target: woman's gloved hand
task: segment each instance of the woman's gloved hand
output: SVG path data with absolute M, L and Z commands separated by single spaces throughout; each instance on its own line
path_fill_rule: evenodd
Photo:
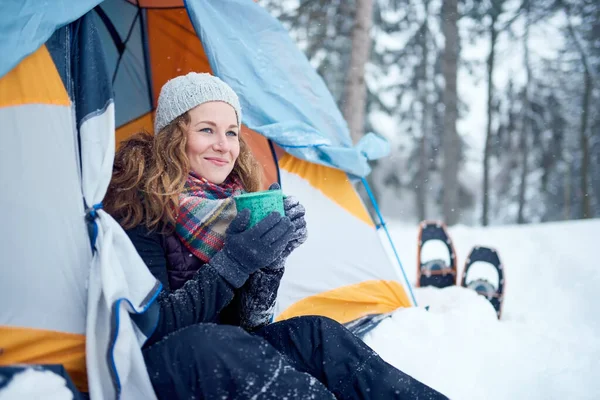
M 279 259 L 287 248 L 295 232 L 294 225 L 287 216 L 281 216 L 277 211 L 270 214 L 251 228 L 248 228 L 250 217 L 250 210 L 245 209 L 240 211 L 227 230 L 223 249 L 212 258 L 209 263 L 220 275 L 236 288 L 241 287 L 251 274 L 260 268 L 270 264 Z
M 294 228 L 294 230 L 287 245 L 279 258 L 273 264 L 267 264 L 269 268 L 278 269 L 283 267 L 286 259 L 291 253 L 294 250 L 307 240 L 307 228 L 305 218 L 305 208 L 295 197 L 291 196 L 284 197 L 284 206 L 285 216 L 289 218 Z M 269 188 L 269 190 L 279 190 L 280 188 L 279 183 L 273 183 Z

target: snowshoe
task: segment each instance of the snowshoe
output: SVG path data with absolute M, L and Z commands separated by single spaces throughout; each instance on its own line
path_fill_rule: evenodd
M 457 277 L 457 271 L 456 254 L 451 240 L 443 223 L 435 221 L 423 221 L 420 225 L 420 229 L 418 242 L 417 263 L 418 267 L 417 274 L 417 287 L 433 286 L 440 288 L 456 285 Z
M 504 276 L 504 268 L 495 249 L 484 247 L 474 247 L 467 259 L 461 282 L 461 286 L 471 289 L 488 299 L 496 311 L 499 320 L 500 319 L 502 308 L 505 283 Z M 485 270 L 489 271 L 491 268 L 495 269 L 497 276 L 475 277 Z M 480 268 L 471 268 L 477 264 Z M 480 269 L 480 272 L 475 272 L 475 269 Z

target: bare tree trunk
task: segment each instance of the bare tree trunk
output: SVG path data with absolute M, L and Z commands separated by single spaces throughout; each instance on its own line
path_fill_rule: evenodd
M 519 191 L 518 202 L 518 209 L 517 224 L 525 224 L 524 211 L 526 200 L 527 178 L 529 171 L 529 140 L 531 132 L 531 122 L 532 124 L 530 105 L 530 86 L 532 73 L 530 65 L 528 40 L 529 40 L 530 11 L 529 2 L 527 2 L 524 42 L 524 61 L 526 72 L 526 84 L 525 88 L 523 109 L 525 110 L 525 114 L 523 120 L 520 145 L 521 149 L 521 171 Z
M 443 181 L 443 213 L 445 221 L 449 225 L 455 224 L 458 220 L 459 211 L 458 196 L 459 187 L 458 178 L 460 144 L 456 126 L 458 116 L 457 83 L 457 71 L 459 52 L 458 13 L 458 0 L 444 0 L 442 7 L 442 29 L 445 39 L 445 48 L 443 58 L 443 72 L 445 83 L 443 98 L 445 110 L 444 117 L 443 152 L 444 158 L 442 177 Z
M 589 190 L 589 173 L 590 157 L 589 140 L 587 134 L 587 130 L 593 85 L 589 64 L 584 50 L 577 38 L 571 24 L 569 23 L 570 31 L 576 44 L 581 56 L 584 69 L 584 91 L 581 118 L 579 138 L 580 138 L 580 148 L 582 159 L 580 182 L 581 200 L 581 218 L 592 218 Z
M 419 84 L 420 102 L 422 106 L 421 125 L 421 136 L 419 146 L 419 166 L 417 195 L 416 197 L 419 222 L 427 219 L 427 195 L 429 156 L 428 147 L 431 128 L 431 105 L 429 101 L 429 81 L 430 77 L 429 70 L 430 66 L 429 61 L 429 28 L 428 24 L 429 12 L 429 0 L 424 0 L 425 15 L 425 19 L 422 26 L 421 44 L 422 56 L 421 69 L 419 72 Z
M 373 0 L 356 0 L 356 8 L 352 33 L 352 47 L 350 65 L 346 82 L 345 93 L 346 98 L 343 104 L 343 114 L 348 124 L 353 143 L 357 143 L 363 135 L 365 121 L 366 101 L 365 66 L 368 61 L 369 57 L 371 42 L 370 31 L 372 25 L 373 5 Z
M 590 157 L 589 140 L 587 134 L 587 128 L 589 116 L 589 110 L 591 102 L 592 86 L 592 79 L 586 63 L 584 63 L 586 66 L 584 74 L 584 86 L 585 84 L 583 103 L 583 108 L 581 116 L 580 139 L 580 148 L 582 156 L 581 176 L 582 206 L 582 218 L 592 218 L 590 195 L 589 190 L 589 173 Z
M 589 139 L 587 135 L 587 130 L 593 85 L 592 74 L 591 76 L 589 61 L 584 48 L 580 42 L 572 25 L 570 18 L 570 10 L 569 6 L 564 4 L 568 22 L 567 26 L 570 34 L 580 55 L 584 70 L 584 92 L 581 117 L 580 130 L 580 148 L 582 159 L 580 187 L 582 199 L 581 208 L 581 218 L 591 218 L 592 214 L 591 209 L 589 177 L 590 154 L 589 143 Z
M 492 19 L 490 27 L 490 50 L 487 61 L 487 75 L 488 83 L 487 106 L 487 124 L 486 137 L 483 162 L 483 202 L 482 225 L 486 227 L 489 223 L 489 193 L 490 189 L 489 180 L 489 169 L 492 134 L 492 106 L 494 90 L 493 79 L 493 75 L 495 63 L 495 50 L 498 33 L 496 23 L 498 14 L 492 11 Z
M 427 170 L 427 145 L 426 134 L 424 131 L 420 139 L 419 148 L 419 168 L 417 192 L 416 194 L 417 210 L 419 222 L 424 220 L 427 218 L 426 197 L 427 199 L 426 192 L 428 171 Z

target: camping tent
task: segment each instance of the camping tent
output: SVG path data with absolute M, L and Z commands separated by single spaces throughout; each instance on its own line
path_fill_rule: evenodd
M 188 2 L 185 7 L 182 1 L 136 1 L 106 0 L 96 8 L 99 29 L 115 91 L 117 142 L 142 129 L 152 132 L 152 113 L 161 87 L 169 78 L 192 71 L 213 73 L 229 83 L 241 97 L 246 136 L 265 170 L 265 186 L 279 178 L 284 192 L 299 197 L 308 210 L 309 239 L 289 260 L 277 303 L 278 318 L 315 313 L 329 316 L 346 323 L 364 315 L 391 311 L 410 302 L 398 278 L 398 269 L 387 256 L 379 241 L 373 222 L 350 180 L 348 173 L 364 177 L 368 172 L 364 150 L 379 154 L 383 145 L 370 136 L 354 150 L 344 121 L 324 84 L 292 42 L 283 27 L 264 10 L 249 0 L 209 2 Z
M 0 312 L 1 364 L 62 362 L 81 388 L 88 377 L 91 393 L 100 398 L 138 394 L 150 398 L 147 374 L 134 367 L 142 355 L 132 343 L 142 343 L 153 320 L 152 303 L 160 288 L 147 272 L 125 234 L 100 207 L 110 176 L 116 143 L 141 129 L 152 130 L 152 114 L 160 87 L 170 78 L 191 71 L 213 73 L 231 85 L 242 98 L 244 134 L 264 168 L 265 184 L 279 180 L 285 193 L 297 196 L 306 207 L 310 239 L 289 258 L 277 301 L 276 319 L 308 314 L 325 315 L 346 323 L 364 316 L 389 312 L 413 304 L 397 264 L 386 255 L 376 228 L 352 182 L 369 174 L 368 160 L 386 155 L 386 142 L 371 134 L 353 147 L 346 124 L 324 84 L 278 22 L 251 0 L 190 1 L 164 0 L 84 0 L 73 2 L 38 3 L 30 1 L 4 6 L 0 18 L 0 52 L 0 117 L 3 143 L 0 147 L 1 184 L 3 193 L 0 199 L 0 237 L 3 273 L 0 283 L 0 303 L 16 305 Z M 115 280 L 105 271 L 118 272 L 120 279 Z M 20 266 L 12 272 L 5 266 Z

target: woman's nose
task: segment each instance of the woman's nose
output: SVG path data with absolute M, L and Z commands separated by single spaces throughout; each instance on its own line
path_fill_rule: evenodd
M 212 146 L 218 151 L 225 152 L 229 151 L 230 146 L 226 138 L 227 137 L 219 137 Z

